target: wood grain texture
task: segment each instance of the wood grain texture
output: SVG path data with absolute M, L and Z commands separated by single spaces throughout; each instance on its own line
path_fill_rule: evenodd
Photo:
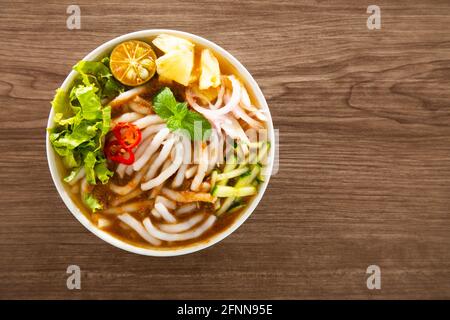
M 324 298 L 450 298 L 450 5 L 449 1 L 317 1 L 133 1 L 75 1 L 81 7 L 82 29 L 70 31 L 66 27 L 66 7 L 74 1 L 0 1 L 0 298 L 114 298 L 162 299 L 171 298 L 261 298 Z M 45 154 L 45 126 L 53 93 L 76 62 L 98 45 L 121 34 L 148 28 L 172 28 L 194 33 L 207 38 L 226 48 L 246 66 L 260 85 L 270 106 L 275 125 L 280 131 L 280 166 L 259 206 L 249 220 L 231 236 L 211 248 L 191 255 L 172 258 L 152 258 L 126 253 L 107 244 L 86 230 L 76 221 L 61 201 L 51 180 Z M 75 263 L 82 268 L 82 291 L 66 290 L 66 267 Z M 372 264 L 380 265 L 382 273 L 382 290 L 369 291 L 366 287 L 366 267 Z M 381 6 L 382 30 L 369 31 L 366 26 L 368 4 Z

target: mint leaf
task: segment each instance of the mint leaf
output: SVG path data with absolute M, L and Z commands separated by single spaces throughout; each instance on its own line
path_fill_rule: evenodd
M 153 108 L 156 113 L 163 119 L 167 119 L 172 116 L 176 113 L 177 102 L 173 94 L 169 88 L 167 86 L 156 95 L 153 100 Z
M 170 117 L 167 121 L 167 126 L 171 131 L 175 131 L 179 129 L 182 125 L 182 121 L 178 119 L 175 117 Z
M 172 131 L 182 129 L 189 135 L 191 140 L 206 140 L 210 135 L 211 126 L 208 120 L 202 115 L 194 111 L 189 110 L 187 102 L 177 102 L 170 88 L 166 87 L 156 95 L 153 100 L 153 109 L 161 118 L 167 120 L 167 127 Z
M 182 102 L 184 103 L 178 103 L 176 107 L 176 114 L 177 118 L 181 120 L 185 117 L 189 110 L 187 104 L 187 102 Z
M 197 141 L 200 140 L 204 140 L 208 139 L 211 134 L 211 125 L 205 117 L 199 113 L 191 111 L 188 111 L 182 122 L 181 128 L 185 130 L 189 133 L 191 140 Z

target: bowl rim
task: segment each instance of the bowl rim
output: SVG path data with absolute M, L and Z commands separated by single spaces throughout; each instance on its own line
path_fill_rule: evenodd
M 70 197 L 63 184 L 61 175 L 56 165 L 56 154 L 50 144 L 48 130 L 46 130 L 46 150 L 47 160 L 52 179 L 61 199 L 72 214 L 85 228 L 108 244 L 129 252 L 142 255 L 163 257 L 184 255 L 196 252 L 207 248 L 221 241 L 227 237 L 242 225 L 254 211 L 264 195 L 272 173 L 274 163 L 276 144 L 272 119 L 269 108 L 262 92 L 257 83 L 246 68 L 232 55 L 226 50 L 209 40 L 194 34 L 182 31 L 170 29 L 146 29 L 125 34 L 114 38 L 97 47 L 84 57 L 83 60 L 96 60 L 121 42 L 133 39 L 143 39 L 156 36 L 164 33 L 182 37 L 190 40 L 214 51 L 218 53 L 237 70 L 240 76 L 251 89 L 260 107 L 267 112 L 268 119 L 267 123 L 268 135 L 271 146 L 268 159 L 267 170 L 267 178 L 259 188 L 258 193 L 244 211 L 240 215 L 229 227 L 214 235 L 207 240 L 192 244 L 185 247 L 181 247 L 165 249 L 155 249 L 136 246 L 126 242 L 102 230 L 93 224 L 81 211 Z M 61 88 L 67 90 L 72 83 L 78 72 L 72 70 L 62 83 Z M 47 123 L 47 128 L 53 127 L 54 110 L 51 107 Z

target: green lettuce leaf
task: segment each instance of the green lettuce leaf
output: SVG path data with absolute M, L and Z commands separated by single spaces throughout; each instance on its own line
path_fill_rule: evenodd
M 90 86 L 78 86 L 75 91 L 75 95 L 81 106 L 81 110 L 83 118 L 89 120 L 93 120 L 100 119 L 101 109 L 101 104 L 100 99 L 95 93 L 94 87 Z
M 86 175 L 87 182 L 90 184 L 95 184 L 96 182 L 96 177 L 94 168 L 97 161 L 97 159 L 95 153 L 91 151 L 87 151 L 83 159 L 84 163 L 84 167 Z
M 100 62 L 90 61 L 80 61 L 72 68 L 79 73 L 82 82 L 84 86 L 93 86 L 95 89 L 95 91 L 100 98 L 111 98 L 116 96 L 120 93 L 124 91 L 125 88 L 118 82 L 114 78 L 110 70 L 109 65 L 109 58 L 107 57 Z
M 113 172 L 108 169 L 106 162 L 106 161 L 101 160 L 103 161 L 98 161 L 94 168 L 95 174 L 98 179 L 104 184 L 108 182 L 109 178 L 112 177 L 113 173 Z
M 92 195 L 91 194 L 87 194 L 84 198 L 84 203 L 94 212 L 103 208 L 102 204 Z

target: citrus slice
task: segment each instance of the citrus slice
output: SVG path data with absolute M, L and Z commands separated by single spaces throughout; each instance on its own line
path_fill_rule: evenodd
M 156 55 L 150 45 L 144 42 L 135 40 L 131 40 L 122 43 L 115 47 L 112 52 L 110 58 L 110 66 L 113 76 L 124 85 L 133 86 L 137 86 L 146 82 L 152 78 L 156 70 L 155 59 L 156 61 Z

